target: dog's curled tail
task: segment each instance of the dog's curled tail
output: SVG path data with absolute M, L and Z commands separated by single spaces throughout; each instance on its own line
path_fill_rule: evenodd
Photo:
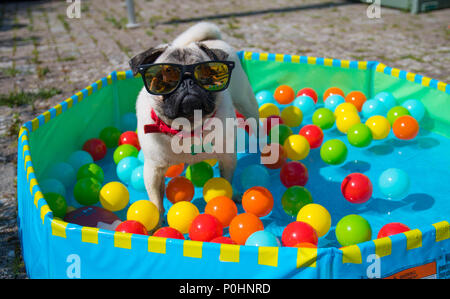
M 183 47 L 188 45 L 193 42 L 198 42 L 208 40 L 214 40 L 221 39 L 221 33 L 219 28 L 214 24 L 207 22 L 201 22 L 191 27 L 181 34 L 173 41 L 172 45 L 178 47 Z

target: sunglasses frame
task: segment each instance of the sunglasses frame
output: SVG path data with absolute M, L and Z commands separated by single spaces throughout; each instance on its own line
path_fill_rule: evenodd
M 148 64 L 138 65 L 138 71 L 141 75 L 143 79 L 145 88 L 150 94 L 155 95 L 170 95 L 178 89 L 182 82 L 184 77 L 188 76 L 200 87 L 207 91 L 212 92 L 219 92 L 223 91 L 227 89 L 231 80 L 232 71 L 235 65 L 236 64 L 232 61 L 211 60 L 213 61 L 206 61 L 189 65 L 185 65 L 172 63 L 164 63 Z M 173 90 L 167 93 L 156 93 L 151 91 L 146 81 L 145 72 L 151 67 L 156 65 L 168 65 L 177 67 L 181 70 L 180 75 L 179 81 L 176 86 Z M 208 63 L 222 63 L 228 66 L 228 76 L 229 78 L 224 88 L 220 90 L 208 90 L 199 83 L 195 77 L 194 73 L 196 67 L 203 64 L 207 64 Z

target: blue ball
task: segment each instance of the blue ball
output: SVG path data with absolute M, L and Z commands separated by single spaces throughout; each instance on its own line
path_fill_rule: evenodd
M 56 193 L 62 195 L 64 198 L 66 195 L 66 191 L 65 186 L 58 180 L 53 178 L 49 178 L 43 180 L 39 182 L 39 186 L 41 190 L 42 193 Z
M 410 99 L 406 101 L 401 105 L 404 107 L 409 111 L 410 115 L 416 119 L 419 123 L 423 118 L 424 116 L 426 111 L 425 107 L 422 102 L 419 101 L 415 99 Z
M 143 191 L 147 190 L 145 188 L 143 170 L 144 172 L 144 166 L 142 165 L 137 167 L 132 171 L 132 172 L 130 180 L 131 185 L 135 190 L 139 191 Z
M 375 95 L 374 99 L 378 100 L 384 104 L 387 110 L 388 110 L 394 107 L 395 106 L 397 106 L 396 100 L 392 94 L 387 92 L 381 92 L 376 95 Z
M 121 160 L 120 161 L 117 165 L 116 168 L 116 172 L 119 179 L 124 183 L 128 184 L 130 181 L 132 173 L 136 168 L 142 164 L 140 160 L 138 158 L 130 156 L 131 157 L 126 157 Z
M 76 173 L 73 167 L 69 164 L 65 162 L 60 162 L 51 166 L 48 172 L 47 173 L 47 177 L 50 178 L 58 178 L 61 182 L 67 188 L 71 186 L 75 183 L 76 179 Z
M 261 90 L 263 91 L 259 91 L 255 96 L 258 104 L 260 106 L 267 103 L 274 103 L 275 101 L 273 95 L 273 93 L 267 90 Z
M 336 94 L 334 94 L 327 97 L 324 103 L 324 107 L 334 112 L 337 106 L 340 104 L 345 102 L 345 100 L 343 96 Z
M 404 171 L 400 169 L 395 168 L 391 168 L 386 170 L 380 175 L 378 183 L 381 193 L 389 199 L 401 199 L 405 197 L 409 190 L 410 180 L 408 174 Z
M 69 157 L 67 161 L 74 169 L 76 173 L 78 171 L 80 167 L 86 164 L 90 164 L 94 162 L 94 161 L 91 155 L 87 152 L 82 150 L 78 150 L 78 151 L 73 152 Z
M 270 179 L 269 174 L 266 168 L 260 165 L 255 164 L 253 165 L 247 166 L 242 172 L 240 177 L 241 185 L 244 191 L 256 186 L 268 187 L 269 185 Z
M 120 126 L 122 132 L 131 131 L 135 131 L 137 128 L 137 118 L 135 113 L 125 113 L 121 118 Z
M 257 231 L 250 235 L 246 241 L 245 245 L 248 246 L 259 246 L 276 247 L 280 247 L 281 245 L 278 239 L 275 235 L 270 232 L 266 231 L 262 230 L 264 231 Z
M 386 115 L 387 111 L 387 109 L 385 105 L 381 102 L 375 99 L 372 99 L 368 100 L 363 104 L 361 112 L 362 112 L 363 117 L 367 119 L 375 115 L 382 115 L 382 116 Z
M 293 105 L 299 108 L 302 112 L 304 116 L 307 116 L 312 114 L 315 110 L 315 104 L 314 100 L 310 97 L 305 95 L 297 97 L 294 101 L 293 104 Z
M 140 162 L 141 160 L 141 163 L 144 163 L 145 159 L 142 149 L 141 149 L 138 154 L 138 158 Z

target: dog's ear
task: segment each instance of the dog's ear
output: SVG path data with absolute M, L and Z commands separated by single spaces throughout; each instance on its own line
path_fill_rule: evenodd
M 152 63 L 167 49 L 168 45 L 160 45 L 160 46 L 152 48 L 149 49 L 133 57 L 129 62 L 130 68 L 135 76 L 138 72 L 138 67 L 143 64 L 148 64 Z
M 207 54 L 212 60 L 216 60 L 223 61 L 227 60 L 227 59 L 229 55 L 224 51 L 220 49 L 212 49 L 200 42 L 196 42 L 197 46 Z

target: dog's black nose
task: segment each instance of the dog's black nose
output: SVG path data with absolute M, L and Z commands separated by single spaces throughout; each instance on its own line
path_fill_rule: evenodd
M 190 89 L 194 87 L 195 85 L 195 84 L 194 80 L 190 78 L 187 78 L 183 80 L 180 87 L 182 88 L 186 88 Z

